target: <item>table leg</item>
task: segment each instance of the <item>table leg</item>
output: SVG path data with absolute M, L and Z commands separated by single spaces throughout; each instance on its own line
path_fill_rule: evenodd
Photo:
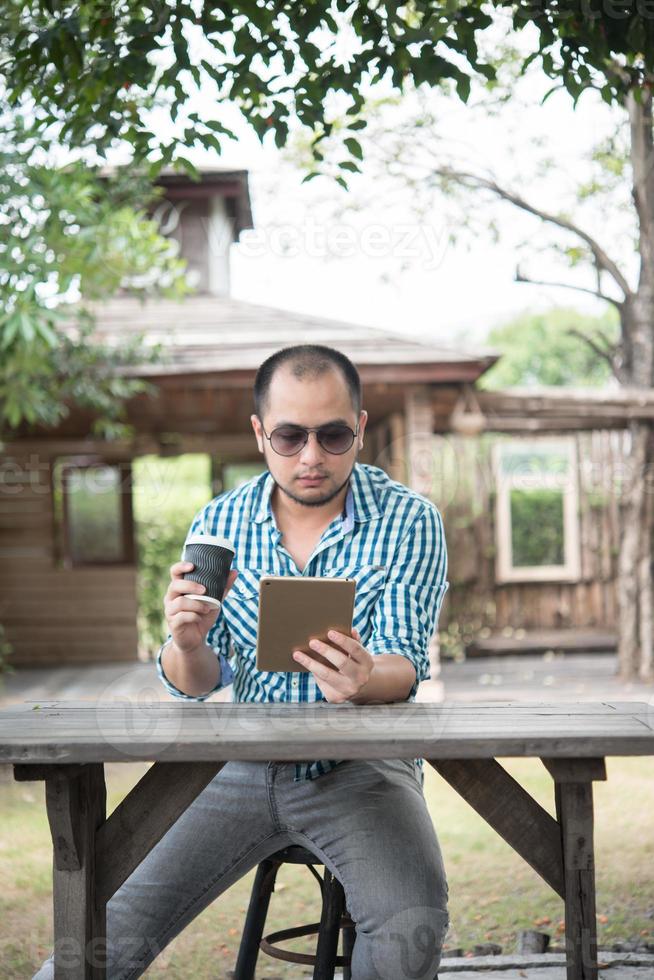
M 592 779 L 606 779 L 604 759 L 574 760 L 542 759 L 554 778 L 556 814 L 561 830 L 565 886 L 566 980 L 598 980 L 593 826 L 594 821 Z
M 597 980 L 597 943 L 593 841 L 593 816 L 592 783 L 556 783 L 555 790 L 557 816 L 562 829 L 565 887 L 565 920 L 567 980 Z
M 105 906 L 95 906 L 95 833 L 106 817 L 106 792 L 103 766 L 99 764 L 80 765 L 78 773 L 65 770 L 59 773 L 54 765 L 46 777 L 46 803 L 54 850 L 53 874 L 55 976 L 55 980 L 102 980 L 106 977 L 105 958 L 106 929 Z
M 105 980 L 106 904 L 124 881 L 220 770 L 225 762 L 158 763 L 152 766 L 106 820 L 106 796 L 103 765 L 96 764 L 14 764 L 14 777 L 20 781 L 45 780 L 46 800 L 54 851 L 53 884 L 55 928 L 55 980 Z

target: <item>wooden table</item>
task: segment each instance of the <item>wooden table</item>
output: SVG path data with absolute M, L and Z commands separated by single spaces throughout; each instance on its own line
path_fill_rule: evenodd
M 512 846 L 564 900 L 568 980 L 597 980 L 592 782 L 606 779 L 605 756 L 654 755 L 654 703 L 398 703 L 386 705 L 181 703 L 177 702 L 42 702 L 0 709 L 0 762 L 13 763 L 16 780 L 45 780 L 47 809 L 54 849 L 53 879 L 56 979 L 103 978 L 102 954 L 106 903 L 227 760 L 291 761 L 324 758 L 424 758 Z M 499 764 L 496 757 L 540 757 L 554 781 L 556 820 Z M 155 763 L 115 810 L 107 817 L 103 763 L 146 761 Z

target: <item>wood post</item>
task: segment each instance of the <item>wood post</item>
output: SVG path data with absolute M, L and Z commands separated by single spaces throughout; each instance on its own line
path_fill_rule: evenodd
M 555 799 L 557 818 L 560 827 L 564 866 L 565 896 L 566 980 L 598 980 L 594 857 L 592 779 L 606 779 L 604 759 L 542 759 L 555 781 Z
M 102 763 L 79 766 L 79 772 L 75 773 L 68 767 L 59 773 L 54 765 L 45 781 L 47 810 L 54 848 L 53 876 L 55 980 L 104 980 L 106 973 L 106 930 L 105 907 L 95 903 L 95 846 L 96 832 L 106 816 L 106 791 Z
M 412 386 L 407 392 L 405 398 L 405 462 L 406 482 L 409 487 L 428 497 L 432 495 L 435 476 L 434 410 L 431 390 L 426 386 Z

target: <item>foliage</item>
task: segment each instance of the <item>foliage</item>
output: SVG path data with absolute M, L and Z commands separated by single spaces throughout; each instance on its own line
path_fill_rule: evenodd
M 585 0 L 569 0 L 564 5 L 557 0 L 513 2 L 509 0 L 495 0 L 494 4 L 511 10 L 514 29 L 520 30 L 528 25 L 538 28 L 539 46 L 525 60 L 525 67 L 538 57 L 546 74 L 558 81 L 552 90 L 563 87 L 577 100 L 583 92 L 592 89 L 598 90 L 606 102 L 622 102 L 629 89 L 637 90 L 651 82 L 650 74 L 654 68 L 654 24 L 650 11 L 643 5 L 606 3 L 594 5 Z
M 512 489 L 510 495 L 512 552 L 512 563 L 515 568 L 553 565 L 558 566 L 563 565 L 565 560 L 564 549 L 563 495 L 560 490 L 539 488 L 526 490 Z
M 25 424 L 55 426 L 69 415 L 72 405 L 89 410 L 95 416 L 89 431 L 94 437 L 107 440 L 129 438 L 134 428 L 126 422 L 125 402 L 136 394 L 154 390 L 152 384 L 120 374 L 128 367 L 151 360 L 161 360 L 165 353 L 158 344 L 148 351 L 143 348 L 143 334 L 127 338 L 120 347 L 93 341 L 93 320 L 80 314 L 76 334 L 70 336 L 62 330 L 57 333 L 53 342 L 17 339 L 0 361 L 0 435 L 6 439 L 12 437 L 12 431 Z
M 294 119 L 314 133 L 314 172 L 319 173 L 322 141 L 331 134 L 334 98 L 346 103 L 348 172 L 363 155 L 356 133 L 367 125 L 360 115 L 366 96 L 377 82 L 400 92 L 405 84 L 434 86 L 451 79 L 460 98 L 467 101 L 472 77 L 481 76 L 493 85 L 496 66 L 479 51 L 479 38 L 499 23 L 505 37 L 511 33 L 525 37 L 524 70 L 536 59 L 558 87 L 565 87 L 575 100 L 587 89 L 596 89 L 607 102 L 624 101 L 626 93 L 648 83 L 654 64 L 654 21 L 639 4 L 596 4 L 575 0 L 562 4 L 556 0 L 447 0 L 414 0 L 406 5 L 370 0 L 282 0 L 274 4 L 243 0 L 197 4 L 175 0 L 123 0 L 116 4 L 54 0 L 6 0 L 0 25 L 1 68 L 11 106 L 29 107 L 41 134 L 56 129 L 62 142 L 104 153 L 118 141 L 132 146 L 135 160 L 148 160 L 152 172 L 175 160 L 192 169 L 183 152 L 196 143 L 220 152 L 225 138 L 231 136 L 223 109 L 229 103 L 237 105 L 262 139 L 270 131 L 279 147 L 285 144 Z M 191 110 L 192 95 L 212 85 L 210 104 L 218 109 L 206 115 Z M 152 109 L 164 107 L 177 130 L 165 140 Z
M 318 141 L 329 133 L 328 104 L 334 93 L 347 93 L 348 113 L 354 118 L 362 106 L 366 87 L 385 79 L 398 89 L 408 77 L 416 84 L 452 78 L 462 98 L 468 97 L 470 68 L 492 78 L 493 68 L 479 61 L 475 34 L 491 24 L 491 16 L 479 0 L 452 0 L 446 4 L 415 2 L 406 5 L 362 0 L 282 0 L 274 4 L 245 0 L 197 4 L 175 0 L 122 0 L 117 4 L 55 0 L 6 0 L 0 25 L 0 50 L 7 52 L 0 66 L 12 106 L 33 105 L 36 125 L 44 132 L 55 126 L 63 141 L 104 153 L 116 140 L 130 144 L 138 161 L 149 157 L 153 170 L 178 158 L 188 164 L 182 152 L 196 143 L 220 151 L 223 139 L 231 134 L 219 112 L 228 103 L 237 104 L 260 137 L 271 131 L 278 146 L 285 143 L 292 119 L 316 131 Z M 211 103 L 218 111 L 203 116 L 189 110 L 191 93 L 212 83 Z M 164 105 L 179 131 L 166 142 L 150 110 Z
M 600 358 L 583 338 L 587 337 L 596 345 L 617 343 L 619 328 L 617 317 L 611 309 L 602 317 L 587 316 L 571 308 L 554 308 L 544 313 L 526 312 L 489 332 L 486 343 L 501 352 L 501 359 L 480 379 L 479 387 L 490 389 L 534 385 L 601 386 L 611 379 L 611 371 L 607 361 Z
M 147 456 L 134 460 L 134 502 L 138 555 L 138 623 L 139 647 L 152 656 L 164 640 L 168 632 L 163 609 L 163 598 L 170 582 L 170 566 L 180 559 L 181 550 L 194 516 L 212 497 L 210 484 L 209 457 L 205 455 L 186 455 L 172 459 L 163 459 Z
M 94 321 L 87 302 L 111 296 L 120 290 L 143 296 L 156 293 L 177 297 L 185 295 L 184 263 L 176 257 L 174 244 L 164 239 L 142 209 L 157 197 L 149 181 L 129 167 L 108 174 L 79 160 L 58 167 L 39 159 L 44 148 L 34 146 L 34 134 L 24 128 L 20 119 L 14 119 L 13 141 L 7 137 L 0 145 L 0 298 L 0 435 L 6 438 L 22 425 L 55 425 L 69 414 L 71 401 L 99 415 L 93 427 L 93 435 L 114 439 L 131 431 L 124 423 L 123 401 L 146 388 L 142 382 L 121 376 L 121 368 L 162 358 L 161 350 L 144 348 L 142 335 L 127 339 L 120 349 L 93 338 Z

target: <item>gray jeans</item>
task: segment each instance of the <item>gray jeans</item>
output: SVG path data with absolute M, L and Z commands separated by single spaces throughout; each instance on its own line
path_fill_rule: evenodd
M 423 794 L 420 774 L 413 760 L 347 760 L 314 780 L 294 781 L 295 763 L 228 762 L 120 888 L 107 905 L 108 980 L 129 980 L 140 976 L 165 946 L 217 897 L 271 853 L 291 843 L 310 848 L 343 884 L 348 910 L 357 927 L 352 962 L 352 980 L 434 980 L 449 919 L 447 909 L 448 889 L 441 852 Z M 52 955 L 34 977 L 40 980 L 53 980 L 54 970 Z

